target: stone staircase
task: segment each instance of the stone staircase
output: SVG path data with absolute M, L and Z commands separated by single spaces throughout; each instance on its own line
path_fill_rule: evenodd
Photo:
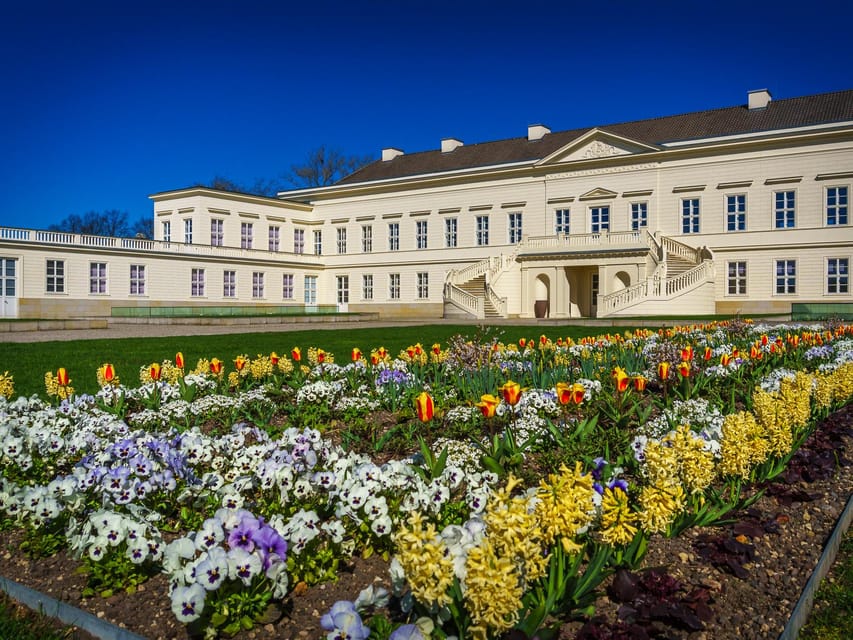
M 497 309 L 493 305 L 488 297 L 484 295 L 485 287 L 485 275 L 483 274 L 469 280 L 457 286 L 473 296 L 482 300 L 483 304 L 484 318 L 500 318 L 501 316 Z
M 672 279 L 697 266 L 697 263 L 689 260 L 679 255 L 671 253 L 668 253 L 665 257 L 667 278 Z

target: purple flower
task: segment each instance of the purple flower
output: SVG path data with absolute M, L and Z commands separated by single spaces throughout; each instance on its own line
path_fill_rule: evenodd
M 274 561 L 285 561 L 287 553 L 287 542 L 277 531 L 268 525 L 266 525 L 254 532 L 253 539 L 263 559 L 263 569 L 266 571 Z
M 259 520 L 251 516 L 244 515 L 240 520 L 236 527 L 230 532 L 228 539 L 228 543 L 231 548 L 242 548 L 249 552 L 253 551 L 255 547 L 255 536 L 260 527 Z
M 424 640 L 424 636 L 419 627 L 414 624 L 406 624 L 398 628 L 389 636 L 389 640 Z
M 320 621 L 322 628 L 330 632 L 326 637 L 330 640 L 366 640 L 370 634 L 370 629 L 364 625 L 353 603 L 349 601 L 338 601 L 331 607 L 330 611 L 322 616 Z

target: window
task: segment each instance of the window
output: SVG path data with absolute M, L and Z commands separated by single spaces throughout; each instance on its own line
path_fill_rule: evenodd
M 849 258 L 827 258 L 827 293 L 832 294 L 845 294 L 849 293 Z
M 388 233 L 389 247 L 388 247 L 390 251 L 399 251 L 399 223 L 389 223 L 388 228 Z
M 372 242 L 373 238 L 372 229 L 372 225 L 362 225 L 362 252 L 367 253 L 372 252 L 373 243 Z
M 259 299 L 264 298 L 264 272 L 253 272 L 252 277 L 252 298 Z
M 171 242 L 171 225 L 170 221 L 163 221 L 161 225 L 162 233 L 162 242 Z
M 699 233 L 700 225 L 700 202 L 698 198 L 684 198 L 681 202 L 682 233 L 686 234 L 695 233 Z
M 457 218 L 445 218 L 445 247 L 450 248 L 457 247 Z
M 224 229 L 223 220 L 217 219 L 212 219 L 210 232 L 211 242 L 211 246 L 223 246 L 224 242 Z
M 637 231 L 648 227 L 648 207 L 647 202 L 639 202 L 630 204 L 631 212 L 631 231 Z
M 65 279 L 64 260 L 47 260 L 46 265 L 46 293 L 65 293 Z
M 314 255 L 322 255 L 322 230 L 314 230 L 313 233 Z
M 337 254 L 345 254 L 347 251 L 347 229 L 343 227 L 338 227 L 336 231 L 337 235 Z
M 187 244 L 192 244 L 193 240 L 193 223 L 192 219 L 184 219 L 184 242 Z
M 774 197 L 775 221 L 775 228 L 793 228 L 795 225 L 795 191 L 785 191 L 783 192 L 775 192 Z
M 145 281 L 145 265 L 132 265 L 130 267 L 130 286 L 129 291 L 130 295 L 145 295 L 146 282 Z
M 107 267 L 106 263 L 94 262 L 90 262 L 90 272 L 89 276 L 90 280 L 90 294 L 103 294 L 107 293 Z
M 747 291 L 746 287 L 747 283 L 746 275 L 747 265 L 745 261 L 727 262 L 727 295 L 746 295 Z
M 346 304 L 349 300 L 349 276 L 336 276 L 337 286 L 337 300 L 338 304 Z
M 826 224 L 829 226 L 848 224 L 848 187 L 842 186 L 840 187 L 829 187 L 826 191 Z
M 223 297 L 228 298 L 232 298 L 236 297 L 236 288 L 237 284 L 236 275 L 236 271 L 232 270 L 225 270 L 223 273 Z
M 389 274 L 389 299 L 400 299 L 400 274 Z
M 268 230 L 268 250 L 271 252 L 278 252 L 280 247 L 280 226 L 270 226 Z
M 591 217 L 591 233 L 596 234 L 606 231 L 609 231 L 609 220 L 610 206 L 601 206 L 599 207 L 593 207 L 590 209 Z
M 522 213 L 518 212 L 508 213 L 508 240 L 509 244 L 516 244 L 520 242 L 522 237 Z
M 317 301 L 317 276 L 310 276 L 306 275 L 304 278 L 304 303 L 307 305 L 314 305 Z
M 726 195 L 727 231 L 731 232 L 738 231 L 746 231 L 746 195 L 742 194 Z
M 489 243 L 489 216 L 476 216 L 476 246 L 487 246 Z
M 285 299 L 294 299 L 294 275 L 289 273 L 283 274 L 282 297 Z
M 373 274 L 366 274 L 362 276 L 362 298 L 365 300 L 373 300 Z
M 783 260 L 776 260 L 776 288 L 775 290 L 777 294 L 792 294 L 796 293 L 796 261 L 791 259 L 785 259 Z
M 200 268 L 193 268 L 191 271 L 191 296 L 196 297 L 201 297 L 205 295 L 205 270 Z
M 590 304 L 592 308 L 597 308 L 598 298 L 600 291 L 600 277 L 599 273 L 591 273 L 590 291 L 591 297 Z
M 304 246 L 305 234 L 304 229 L 294 229 L 293 242 L 293 252 L 297 254 L 304 254 Z
M 416 221 L 416 249 L 426 249 L 428 245 L 428 235 L 427 237 L 428 228 L 426 220 Z
M 558 235 L 562 234 L 567 235 L 570 233 L 570 209 L 560 209 L 555 211 L 555 233 Z
M 246 249 L 251 249 L 253 245 L 253 223 L 242 222 L 241 225 L 241 248 Z
M 417 299 L 429 299 L 429 274 L 426 272 L 417 272 Z

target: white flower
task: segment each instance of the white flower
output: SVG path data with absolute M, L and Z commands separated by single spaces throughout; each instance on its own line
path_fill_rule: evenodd
M 256 553 L 251 553 L 242 548 L 238 547 L 229 550 L 227 554 L 228 575 L 233 579 L 240 580 L 244 585 L 248 586 L 254 577 L 260 573 L 262 569 L 262 561 Z
M 171 607 L 173 612 L 178 620 L 183 623 L 191 622 L 199 618 L 204 608 L 204 603 L 206 595 L 205 589 L 200 584 L 192 584 L 188 586 L 178 586 L 173 590 L 171 598 Z

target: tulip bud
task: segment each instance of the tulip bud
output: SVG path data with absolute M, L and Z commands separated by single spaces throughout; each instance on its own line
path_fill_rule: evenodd
M 270 353 L 270 361 L 273 366 L 274 366 L 278 365 L 280 358 L 278 354 L 274 351 Z
M 301 351 L 299 347 L 294 347 L 291 352 L 291 356 L 292 360 L 296 362 L 300 362 L 301 360 Z
M 623 368 L 618 366 L 613 369 L 612 375 L 614 379 L 616 386 L 617 391 L 622 392 L 626 391 L 628 387 L 629 383 L 629 378 L 627 374 Z
M 415 399 L 415 404 L 417 415 L 420 421 L 424 422 L 428 422 L 434 418 L 434 403 L 433 399 L 426 391 L 422 391 Z
M 175 357 L 175 366 L 180 369 L 183 369 L 185 365 L 184 358 L 182 352 L 178 352 Z
M 152 363 L 149 368 L 149 374 L 152 381 L 159 381 L 161 376 L 161 365 L 158 363 Z
M 664 361 L 658 364 L 657 371 L 658 378 L 662 381 L 666 380 L 669 374 L 670 364 Z
M 247 361 L 243 356 L 239 356 L 234 360 L 234 364 L 237 371 L 242 371 L 247 363 Z
M 636 375 L 633 379 L 635 389 L 640 392 L 644 391 L 646 387 L 647 383 L 647 379 L 641 375 Z
M 101 373 L 102 377 L 105 382 L 112 382 L 115 378 L 115 372 L 114 368 L 112 364 L 107 363 L 102 366 Z
M 684 378 L 689 377 L 690 375 L 690 364 L 686 361 L 682 361 L 678 367 L 679 374 Z
M 220 375 L 222 371 L 222 362 L 217 358 L 213 358 L 210 362 L 210 371 L 215 375 Z
M 481 401 L 475 404 L 481 411 L 484 417 L 489 418 L 493 417 L 500 402 L 498 398 L 490 394 L 485 394 L 481 396 Z
M 510 405 L 514 406 L 519 402 L 521 394 L 521 388 L 519 383 L 509 380 L 501 388 L 504 400 Z
M 356 362 L 360 360 L 362 356 L 362 353 L 358 347 L 354 347 L 351 351 L 351 361 Z
M 56 379 L 57 383 L 61 386 L 68 386 L 70 382 L 70 378 L 68 373 L 66 369 L 61 366 L 57 371 Z

